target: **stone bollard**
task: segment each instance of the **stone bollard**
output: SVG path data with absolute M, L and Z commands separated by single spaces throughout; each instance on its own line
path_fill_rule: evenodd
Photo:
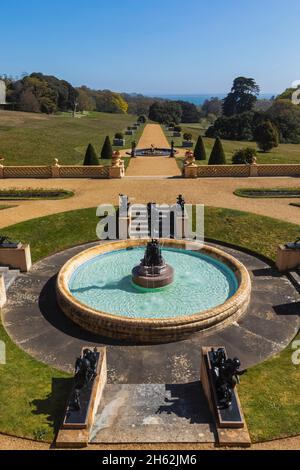
M 54 159 L 54 164 L 51 166 L 52 178 L 60 178 L 60 167 L 59 162 L 57 158 Z

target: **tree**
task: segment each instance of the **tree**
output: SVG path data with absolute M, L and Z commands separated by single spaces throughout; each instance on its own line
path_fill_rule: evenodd
M 270 151 L 273 147 L 278 147 L 279 141 L 279 137 L 278 132 L 276 128 L 270 120 L 264 122 L 257 127 L 254 132 L 254 138 L 260 150 L 264 152 Z
M 232 159 L 232 163 L 235 164 L 253 164 L 255 160 L 256 152 L 255 148 L 248 147 L 247 148 L 243 148 L 236 151 L 233 156 Z
M 249 141 L 253 140 L 253 132 L 255 128 L 264 118 L 262 113 L 256 112 L 247 112 L 245 113 L 239 114 L 229 117 L 222 116 L 215 121 L 213 125 L 208 128 L 205 135 L 208 137 L 214 138 L 219 137 L 223 139 L 234 140 L 244 140 Z
M 198 123 L 200 118 L 200 114 L 195 104 L 189 102 L 183 101 L 178 101 L 176 102 L 181 108 L 182 113 L 181 118 L 181 122 L 186 123 Z
M 85 89 L 86 88 L 82 87 L 78 89 L 77 88 L 78 94 L 78 110 L 81 111 L 92 111 L 96 109 L 96 104 L 95 100 L 91 97 Z
M 206 151 L 203 140 L 201 134 L 198 138 L 194 151 L 194 155 L 196 160 L 206 160 Z
M 163 102 L 157 101 L 150 106 L 149 113 L 149 119 L 162 124 L 167 124 L 174 121 L 177 125 L 181 120 L 182 114 L 182 110 L 179 104 L 173 101 L 167 101 Z
M 259 94 L 260 89 L 253 78 L 239 77 L 234 80 L 231 91 L 223 101 L 223 114 L 228 117 L 250 111 L 252 111 L 257 100 L 257 97 Z
M 209 165 L 222 165 L 226 164 L 226 160 L 224 151 L 222 143 L 219 137 L 217 137 L 209 159 Z
M 20 94 L 19 103 L 18 108 L 19 106 L 20 111 L 38 113 L 41 111 L 39 102 L 38 101 L 34 94 L 28 89 L 24 91 Z
M 101 158 L 104 159 L 111 159 L 112 157 L 113 152 L 109 136 L 106 136 L 102 149 L 101 154 Z
M 300 105 L 295 105 L 289 100 L 276 100 L 266 113 L 265 119 L 271 120 L 279 131 L 280 142 L 285 143 L 292 143 L 296 144 L 300 143 Z
M 89 144 L 87 148 L 83 165 L 89 166 L 98 165 L 99 165 L 99 160 L 96 152 L 92 144 Z
M 210 99 L 205 100 L 201 108 L 201 112 L 204 117 L 206 117 L 209 115 L 213 115 L 216 117 L 218 117 L 222 115 L 222 100 L 216 97 L 213 97 Z

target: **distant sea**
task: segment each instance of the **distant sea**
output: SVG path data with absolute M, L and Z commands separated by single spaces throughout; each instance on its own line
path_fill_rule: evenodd
M 213 97 L 216 97 L 220 99 L 224 99 L 227 94 L 221 94 L 215 93 L 217 94 L 184 94 L 180 95 L 172 94 L 166 94 L 162 95 L 160 94 L 152 95 L 148 95 L 153 97 L 167 99 L 177 101 L 186 101 L 192 103 L 196 105 L 202 105 L 205 101 L 205 100 L 209 99 Z M 262 94 L 258 97 L 261 99 L 270 99 L 275 94 Z

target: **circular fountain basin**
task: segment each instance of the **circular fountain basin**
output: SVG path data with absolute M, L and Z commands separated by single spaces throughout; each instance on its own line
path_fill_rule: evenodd
M 195 244 L 195 250 L 186 250 L 184 241 L 168 240 L 161 241 L 163 248 L 162 253 L 166 263 L 174 268 L 174 278 L 172 284 L 157 290 L 141 288 L 132 283 L 131 269 L 142 260 L 147 240 L 129 240 L 118 242 L 103 244 L 84 251 L 67 262 L 59 273 L 57 281 L 57 296 L 59 304 L 66 315 L 86 330 L 111 338 L 150 343 L 175 341 L 186 337 L 197 331 L 223 327 L 236 320 L 245 312 L 250 300 L 251 284 L 247 269 L 236 259 L 220 250 L 206 245 L 200 249 Z

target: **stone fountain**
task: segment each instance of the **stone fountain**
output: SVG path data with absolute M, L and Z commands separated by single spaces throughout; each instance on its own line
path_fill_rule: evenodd
M 162 288 L 172 283 L 174 279 L 174 270 L 171 266 L 167 264 L 162 256 L 160 244 L 158 240 L 152 240 L 147 245 L 145 255 L 140 265 L 135 267 L 132 272 L 132 279 L 134 284 L 141 287 L 151 289 Z

